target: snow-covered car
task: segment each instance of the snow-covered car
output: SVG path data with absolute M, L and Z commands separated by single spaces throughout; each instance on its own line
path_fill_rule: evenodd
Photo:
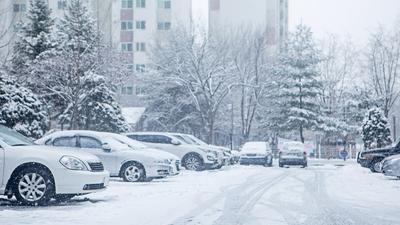
M 279 167 L 282 167 L 286 165 L 300 165 L 304 167 L 307 167 L 307 153 L 306 153 L 304 144 L 300 142 L 296 142 L 295 141 L 291 142 L 287 142 L 282 145 L 282 148 L 279 153 Z
M 187 143 L 189 144 L 198 145 L 206 148 L 210 148 L 214 150 L 218 151 L 218 152 L 222 158 L 222 163 L 217 167 L 220 168 L 224 165 L 229 165 L 230 163 L 231 156 L 230 149 L 221 146 L 211 145 L 210 145 L 206 143 L 200 139 L 192 135 L 179 133 L 171 133 L 171 135 L 173 135 L 182 141 Z
M 0 195 L 7 195 L 10 199 L 13 195 L 21 204 L 28 205 L 46 205 L 52 198 L 65 200 L 74 196 L 96 192 L 105 189 L 109 181 L 109 172 L 105 171 L 99 158 L 91 154 L 75 151 L 71 149 L 64 149 L 47 146 L 40 146 L 35 144 L 29 139 L 20 134 L 15 131 L 0 125 Z
M 380 169 L 383 174 L 387 176 L 391 176 L 400 178 L 400 155 L 394 155 L 384 159 L 381 164 L 381 169 Z
M 218 151 L 208 148 L 203 147 L 198 145 L 189 144 L 185 142 L 181 141 L 176 137 L 169 133 L 159 132 L 136 132 L 132 133 L 123 134 L 130 138 L 144 143 L 144 144 L 154 148 L 168 152 L 177 156 L 181 161 L 182 166 L 189 170 L 194 170 L 199 171 L 205 169 L 212 169 L 216 168 L 221 164 L 222 160 Z
M 127 182 L 133 182 L 148 181 L 157 178 L 163 178 L 169 175 L 171 164 L 170 159 L 167 158 L 160 155 L 156 152 L 146 151 L 137 151 L 131 146 L 121 141 L 122 137 L 118 134 L 104 132 L 88 131 L 79 130 L 77 131 L 59 131 L 49 134 L 35 142 L 39 144 L 58 146 L 62 146 L 78 148 L 82 151 L 94 154 L 102 160 L 105 168 L 109 171 L 111 177 L 120 177 Z
M 273 158 L 272 151 L 269 145 L 269 143 L 265 142 L 246 142 L 243 146 L 241 152 L 240 151 L 241 154 L 239 162 L 242 165 L 256 164 L 257 165 L 272 166 L 273 164 Z
M 133 149 L 137 151 L 141 151 L 148 152 L 156 154 L 161 157 L 163 157 L 169 160 L 170 164 L 170 168 L 169 175 L 178 175 L 180 172 L 180 159 L 176 156 L 170 153 L 152 148 L 149 147 L 140 142 L 127 137 L 128 136 L 120 135 L 116 135 L 115 138 L 124 143 L 128 145 Z

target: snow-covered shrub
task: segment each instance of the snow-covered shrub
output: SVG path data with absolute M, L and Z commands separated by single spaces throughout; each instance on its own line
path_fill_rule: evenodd
M 114 96 L 114 91 L 106 84 L 106 80 L 101 76 L 91 73 L 90 73 L 84 77 L 84 89 L 89 91 L 86 94 L 85 99 L 79 109 L 79 114 L 81 118 L 81 127 L 90 130 L 113 132 L 117 132 L 117 133 L 129 131 L 130 128 L 126 121 L 122 115 L 121 109 Z
M 13 80 L 5 77 L 4 73 L 0 71 L 0 124 L 10 127 L 23 134 L 30 137 L 37 138 L 43 136 L 47 128 L 48 121 L 47 118 L 47 113 L 42 103 L 35 94 L 34 94 L 28 89 L 19 85 Z
M 390 134 L 390 129 L 388 121 L 384 114 L 382 110 L 378 108 L 372 108 L 367 113 L 363 123 L 362 130 L 362 137 L 364 144 L 364 148 L 367 149 L 376 148 L 374 147 L 380 148 L 391 144 L 392 140 Z

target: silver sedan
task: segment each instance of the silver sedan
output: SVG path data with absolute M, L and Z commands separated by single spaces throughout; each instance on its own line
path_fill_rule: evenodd
M 386 158 L 382 161 L 381 166 L 382 173 L 386 175 L 387 176 L 392 176 L 400 178 L 400 155 L 395 155 Z

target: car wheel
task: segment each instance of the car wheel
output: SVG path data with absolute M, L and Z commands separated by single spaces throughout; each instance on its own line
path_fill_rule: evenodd
M 73 194 L 57 194 L 59 195 L 55 195 L 54 198 L 57 202 L 66 202 L 70 200 L 71 199 L 77 195 Z
M 184 167 L 188 170 L 199 171 L 203 170 L 203 161 L 199 156 L 192 154 L 188 156 L 185 159 L 184 163 Z
M 370 168 L 371 172 L 375 173 L 379 172 L 378 171 L 379 162 L 376 160 L 375 160 L 371 163 Z
M 125 182 L 138 182 L 146 180 L 145 173 L 143 166 L 137 163 L 132 163 L 134 162 L 125 164 L 123 168 L 122 169 L 122 177 Z
M 19 172 L 15 180 L 14 193 L 18 202 L 24 205 L 28 205 L 32 206 L 39 205 L 47 205 L 50 200 L 54 194 L 54 184 L 51 177 L 51 174 L 46 170 L 38 168 L 26 168 Z

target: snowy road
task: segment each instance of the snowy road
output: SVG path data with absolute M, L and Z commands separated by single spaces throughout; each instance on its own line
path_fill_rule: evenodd
M 327 161 L 312 161 L 308 169 L 294 168 L 274 168 L 235 166 L 216 171 L 193 172 L 183 171 L 182 175 L 154 182 L 137 184 L 125 183 L 115 179 L 106 191 L 99 193 L 77 198 L 67 203 L 38 208 L 20 207 L 5 199 L 0 199 L 0 225 L 28 224 L 55 225 L 62 224 L 109 225 L 113 224 L 146 225 L 249 225 L 278 225 L 282 224 L 307 225 L 345 225 L 349 224 L 372 225 L 400 225 L 400 180 L 386 178 L 379 174 L 372 174 L 367 170 L 361 168 L 353 162 Z

